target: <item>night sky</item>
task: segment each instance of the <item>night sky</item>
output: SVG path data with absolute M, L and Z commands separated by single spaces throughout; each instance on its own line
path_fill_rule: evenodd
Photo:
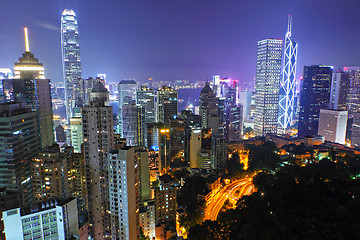
M 182 79 L 193 81 L 210 79 L 213 74 L 231 77 L 246 83 L 254 81 L 256 66 L 256 41 L 266 38 L 274 38 L 283 39 L 286 31 L 288 14 L 293 15 L 293 38 L 299 43 L 297 73 L 298 77 L 302 75 L 304 65 L 319 64 L 331 65 L 339 67 L 360 65 L 360 0 L 188 0 L 74 0 L 70 1 L 52 0 L 1 0 L 0 29 L 0 67 L 12 67 L 24 51 L 23 26 L 29 27 L 30 49 L 45 67 L 45 75 L 54 82 L 62 81 L 62 72 L 60 38 L 60 18 L 64 8 L 73 9 L 78 16 L 83 77 L 95 76 L 99 73 L 106 73 L 109 81 L 117 82 L 122 79 L 134 78 L 138 81 L 143 81 L 151 77 L 155 80 L 166 80 L 170 81 Z

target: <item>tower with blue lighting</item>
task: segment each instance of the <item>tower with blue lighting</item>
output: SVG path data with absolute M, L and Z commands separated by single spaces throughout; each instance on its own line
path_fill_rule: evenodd
M 282 76 L 280 81 L 279 100 L 279 109 L 278 122 L 279 124 L 278 133 L 281 134 L 287 133 L 292 125 L 296 109 L 295 98 L 296 81 L 295 80 L 296 71 L 297 55 L 298 44 L 292 39 L 291 34 L 292 22 L 292 18 L 293 17 L 289 16 L 287 32 L 285 36 L 284 61 Z

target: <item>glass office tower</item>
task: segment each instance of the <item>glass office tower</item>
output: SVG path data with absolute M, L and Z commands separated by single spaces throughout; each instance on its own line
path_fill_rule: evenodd
M 73 85 L 74 79 L 81 79 L 82 77 L 81 65 L 80 54 L 80 48 L 79 39 L 78 24 L 77 19 L 74 11 L 70 9 L 64 9 L 61 19 L 61 41 L 63 64 L 63 71 L 65 91 L 66 116 L 68 120 L 74 115 L 72 111 L 75 106 L 75 100 L 80 97 L 74 95 L 73 89 Z
M 296 83 L 295 79 L 296 75 L 297 51 L 298 45 L 292 38 L 291 35 L 292 19 L 289 15 L 288 25 L 288 29 L 285 37 L 284 60 L 284 64 L 282 73 L 282 77 L 280 82 L 279 109 L 279 116 L 278 120 L 279 124 L 279 134 L 286 134 L 292 125 L 294 115 L 296 107 L 295 102 L 295 95 Z
M 266 39 L 264 40 L 258 41 L 257 52 L 256 82 L 255 91 L 255 101 L 256 107 L 254 119 L 255 120 L 254 133 L 256 135 L 262 135 L 268 133 L 277 133 L 278 113 L 280 78 L 281 68 L 282 46 L 283 41 L 276 39 Z

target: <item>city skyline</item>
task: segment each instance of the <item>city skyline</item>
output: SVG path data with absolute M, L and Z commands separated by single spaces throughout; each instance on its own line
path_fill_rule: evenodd
M 279 1 L 272 3 L 263 2 L 242 4 L 234 1 L 222 4 L 216 1 L 191 3 L 187 0 L 180 3 L 167 3 L 160 1 L 153 4 L 145 3 L 119 3 L 98 5 L 82 1 L 75 3 L 62 1 L 55 4 L 42 1 L 35 1 L 30 4 L 22 3 L 23 7 L 19 9 L 20 18 L 8 24 L 1 24 L 3 31 L 0 35 L 0 49 L 8 58 L 0 60 L 0 67 L 11 67 L 19 54 L 23 43 L 21 36 L 22 27 L 27 26 L 31 29 L 29 39 L 33 50 L 42 61 L 46 63 L 46 75 L 55 83 L 62 82 L 62 75 L 60 41 L 60 23 L 61 12 L 66 8 L 73 9 L 79 18 L 79 29 L 82 47 L 83 77 L 95 76 L 99 73 L 106 73 L 110 81 L 117 82 L 123 79 L 134 79 L 141 82 L 151 77 L 155 80 L 169 80 L 186 79 L 191 81 L 210 80 L 212 75 L 217 74 L 234 78 L 248 83 L 254 80 L 256 65 L 256 41 L 266 38 L 283 39 L 287 15 L 292 14 L 295 27 L 294 37 L 300 45 L 298 60 L 298 69 L 302 69 L 304 65 L 320 64 L 333 65 L 337 67 L 358 65 L 356 51 L 351 51 L 360 39 L 360 35 L 353 31 L 350 39 L 345 33 L 358 26 L 355 10 L 359 3 L 350 2 L 340 5 L 333 0 L 327 1 L 327 5 L 311 2 L 311 8 L 307 8 L 307 1 Z M 4 7 L 9 9 L 22 1 L 14 1 L 10 3 L 4 3 Z M 3 23 L 7 22 L 7 12 L 0 19 L 4 18 Z M 276 11 L 267 11 L 268 7 L 276 8 Z M 297 78 L 302 75 L 302 71 L 297 71 Z M 344 11 L 348 14 L 337 19 Z M 97 18 L 92 15 L 96 8 Z M 259 14 L 251 14 L 256 10 Z M 323 8 L 327 10 L 319 12 Z

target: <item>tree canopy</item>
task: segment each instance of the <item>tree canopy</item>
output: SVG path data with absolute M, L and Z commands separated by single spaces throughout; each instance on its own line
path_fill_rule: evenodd
M 255 177 L 254 183 L 259 191 L 239 200 L 235 209 L 231 209 L 219 215 L 218 221 L 207 221 L 190 229 L 188 237 L 189 240 L 206 239 L 229 239 L 233 240 L 264 239 L 288 239 L 292 240 L 309 239 L 360 239 L 360 217 L 360 182 L 349 177 L 349 167 L 342 162 L 334 163 L 327 160 L 323 160 L 318 163 L 309 164 L 305 167 L 293 166 L 287 166 L 281 169 L 274 175 L 262 172 Z

